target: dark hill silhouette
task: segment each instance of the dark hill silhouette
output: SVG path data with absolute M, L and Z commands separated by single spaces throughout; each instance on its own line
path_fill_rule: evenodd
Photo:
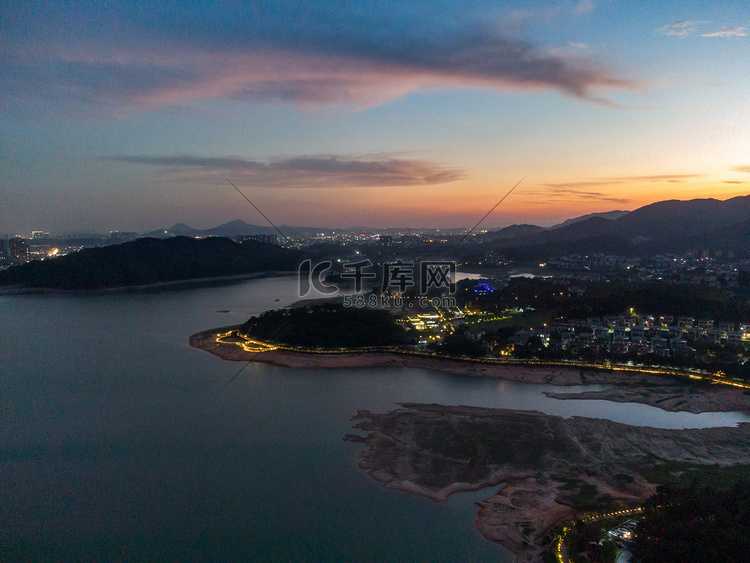
M 504 239 L 529 236 L 543 232 L 545 229 L 539 226 L 528 224 L 514 224 L 499 230 L 485 233 L 482 238 L 493 240 L 496 239 Z
M 629 211 L 621 210 L 614 210 L 614 211 L 595 213 L 593 213 L 569 219 L 548 228 L 552 230 L 571 225 L 594 217 L 598 217 L 610 220 L 618 219 L 630 213 Z
M 688 249 L 718 248 L 722 246 L 744 253 L 750 252 L 750 240 L 743 235 L 741 225 L 750 218 L 750 196 L 741 196 L 724 201 L 712 199 L 701 199 L 686 201 L 672 200 L 651 204 L 635 210 L 617 219 L 611 220 L 597 216 L 551 230 L 505 240 L 499 239 L 492 243 L 496 249 L 509 251 L 515 248 L 523 248 L 527 256 L 536 258 L 571 253 L 588 253 L 601 252 L 623 254 L 646 254 L 654 252 L 678 252 Z M 511 254 L 521 256 L 524 252 L 514 252 Z
M 642 207 L 613 222 L 614 229 L 621 229 L 631 237 L 640 236 L 651 238 L 659 238 L 667 236 L 689 236 L 732 225 L 750 218 L 750 196 L 740 196 L 724 201 L 713 199 L 699 199 L 687 201 L 672 200 L 659 202 Z
M 191 227 L 183 223 L 179 223 L 169 228 L 156 230 L 146 233 L 146 236 L 161 238 L 176 236 L 194 236 L 205 237 L 214 236 L 231 237 L 241 235 L 252 235 L 276 233 L 275 229 L 268 227 L 264 227 L 247 223 L 241 220 L 236 220 L 211 228 L 202 230 Z
M 549 242 L 572 241 L 582 240 L 590 238 L 613 235 L 617 236 L 617 233 L 612 233 L 612 225 L 613 221 L 597 216 L 553 230 L 547 230 L 537 236 L 538 242 Z
M 675 237 L 664 242 L 660 245 L 655 245 L 658 250 L 662 246 L 672 252 L 682 252 L 690 250 L 706 250 L 713 251 L 720 250 L 738 253 L 747 253 L 750 248 L 750 218 L 739 223 L 705 232 L 700 234 L 687 237 Z
M 195 235 L 199 230 L 191 227 L 183 223 L 178 223 L 170 228 L 168 231 L 177 235 L 184 235 L 188 236 Z
M 572 218 L 548 228 L 529 224 L 516 224 L 494 231 L 490 231 L 482 235 L 483 240 L 491 240 L 517 238 L 540 234 L 545 231 L 550 231 L 573 225 L 594 218 L 600 218 L 610 220 L 618 219 L 629 213 L 629 211 L 617 210 L 613 211 L 594 213 Z
M 167 239 L 143 238 L 127 243 L 83 250 L 77 253 L 51 260 L 37 261 L 10 268 L 0 273 L 0 285 L 19 284 L 27 287 L 84 290 L 130 286 L 213 277 L 222 277 L 268 271 L 294 271 L 301 260 L 301 253 L 276 246 L 250 241 L 240 244 L 225 238 L 216 237 L 201 239 L 175 237 Z
M 498 246 L 504 247 L 557 245 L 562 242 L 569 242 L 602 237 L 621 238 L 611 234 L 612 221 L 599 217 L 593 217 L 555 230 L 548 230 L 540 228 L 538 232 L 523 236 L 518 236 L 505 240 L 497 239 Z
M 276 233 L 275 228 L 255 225 L 247 223 L 241 220 L 234 220 L 216 227 L 199 232 L 200 236 L 230 236 L 245 235 L 268 234 Z

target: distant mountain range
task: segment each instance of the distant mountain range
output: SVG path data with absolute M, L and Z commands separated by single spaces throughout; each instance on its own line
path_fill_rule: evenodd
M 277 234 L 277 230 L 273 228 L 254 225 L 241 220 L 236 220 L 208 229 L 196 229 L 183 223 L 178 223 L 166 229 L 155 230 L 144 234 L 144 236 L 161 238 L 173 236 L 204 237 L 230 237 L 244 235 Z
M 165 229 L 158 229 L 142 234 L 146 237 L 165 238 L 177 236 L 200 237 L 234 237 L 242 235 L 257 235 L 276 234 L 280 231 L 288 236 L 305 233 L 320 232 L 332 232 L 329 228 L 299 227 L 284 225 L 279 226 L 279 230 L 269 226 L 261 226 L 248 223 L 242 220 L 234 220 L 209 229 L 196 229 L 184 223 L 178 223 Z M 552 230 L 571 225 L 595 217 L 599 217 L 612 220 L 627 215 L 629 211 L 611 211 L 607 212 L 589 214 L 569 219 L 557 225 L 547 228 L 529 224 L 513 225 L 492 233 L 492 238 L 512 238 L 534 234 L 547 230 Z M 363 232 L 398 233 L 415 232 L 438 232 L 459 235 L 466 231 L 458 228 L 448 229 L 379 228 L 360 226 L 332 229 L 338 232 L 358 233 Z
M 517 224 L 478 235 L 482 242 L 516 260 L 533 260 L 575 253 L 582 254 L 596 253 L 630 255 L 645 255 L 661 253 L 679 253 L 689 250 L 731 250 L 742 255 L 750 255 L 750 235 L 747 230 L 750 219 L 750 196 L 740 196 L 724 201 L 713 199 L 671 200 L 654 203 L 631 211 L 618 210 L 575 217 L 548 228 L 527 224 Z M 154 231 L 147 235 L 156 237 L 185 236 L 194 237 L 232 237 L 240 235 L 275 234 L 275 228 L 249 224 L 239 219 L 210 229 L 195 229 L 181 222 L 167 229 Z M 335 229 L 339 232 L 378 232 L 386 233 L 409 232 L 409 229 L 376 229 L 364 227 Z M 331 231 L 326 229 L 280 226 L 280 231 L 289 236 L 305 233 Z M 460 235 L 462 231 L 458 229 L 441 229 L 440 233 Z
M 686 201 L 672 200 L 654 203 L 629 212 L 619 211 L 595 214 L 572 219 L 548 229 L 527 225 L 516 225 L 485 234 L 483 238 L 498 250 L 503 250 L 514 256 L 537 257 L 576 253 L 603 253 L 633 255 L 682 252 L 688 250 L 714 250 L 723 249 L 746 253 L 750 252 L 750 196 L 740 196 L 728 200 L 700 199 Z
M 277 234 L 281 231 L 285 236 L 325 232 L 330 234 L 332 231 L 345 233 L 375 233 L 392 234 L 414 232 L 437 232 L 449 234 L 460 234 L 465 230 L 460 228 L 448 229 L 440 229 L 392 228 L 359 226 L 334 228 L 308 227 L 300 227 L 285 225 L 279 225 L 278 230 L 274 227 L 251 224 L 241 220 L 236 220 L 208 229 L 197 229 L 183 223 L 178 223 L 169 228 L 153 230 L 142 235 L 147 237 L 166 238 L 175 236 L 204 237 L 218 236 L 229 237 L 234 237 L 242 235 L 254 235 Z
M 739 257 L 750 257 L 750 194 L 723 201 L 712 199 L 698 199 L 687 201 L 669 200 L 645 206 L 630 212 L 616 211 L 588 215 L 569 220 L 550 228 L 521 224 L 481 234 L 477 243 L 462 246 L 457 239 L 448 246 L 439 246 L 442 254 L 450 247 L 457 255 L 495 250 L 512 259 L 525 262 L 571 254 L 589 254 L 650 255 L 662 253 L 681 253 L 689 250 L 732 251 Z M 23 286 L 68 289 L 98 289 L 213 277 L 222 277 L 266 271 L 294 271 L 304 255 L 298 251 L 252 241 L 240 244 L 224 237 L 273 233 L 276 229 L 252 225 L 238 220 L 210 229 L 198 230 L 181 223 L 152 233 L 160 238 L 142 238 L 127 243 L 88 249 L 52 260 L 36 261 L 0 271 L 0 285 L 18 284 Z M 295 234 L 291 227 L 283 227 L 289 234 Z M 308 229 L 295 228 L 297 232 L 312 232 Z M 420 251 L 427 252 L 430 247 L 426 243 Z
M 591 218 L 598 217 L 610 220 L 616 220 L 630 213 L 629 211 L 618 210 L 614 211 L 597 213 L 593 213 L 569 219 L 563 222 L 548 228 L 552 230 L 571 225 Z
M 713 199 L 698 199 L 686 201 L 671 200 L 654 203 L 632 211 L 618 210 L 589 214 L 569 219 L 547 228 L 528 224 L 516 224 L 494 231 L 483 233 L 480 237 L 485 241 L 494 241 L 500 246 L 529 246 L 578 241 L 599 238 L 610 239 L 631 245 L 653 246 L 655 242 L 678 238 L 695 240 L 694 236 L 708 234 L 750 219 L 750 196 L 740 196 L 724 201 Z M 241 235 L 262 235 L 279 233 L 274 227 L 251 224 L 241 220 L 236 220 L 208 229 L 197 229 L 183 223 L 178 223 L 168 228 L 156 230 L 143 234 L 150 237 L 163 238 L 175 236 L 202 237 L 233 237 Z M 448 234 L 462 234 L 463 229 L 407 229 L 359 227 L 337 228 L 335 232 L 378 232 L 387 233 L 421 231 L 437 231 Z M 331 232 L 328 228 L 282 226 L 278 227 L 282 233 L 290 235 L 317 232 Z

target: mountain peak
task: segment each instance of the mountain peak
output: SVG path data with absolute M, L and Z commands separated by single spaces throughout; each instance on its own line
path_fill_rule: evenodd
M 165 230 L 171 233 L 184 234 L 192 233 L 197 230 L 189 226 L 184 223 L 180 222 Z
M 614 210 L 607 212 L 601 212 L 588 214 L 566 220 L 558 224 L 552 226 L 548 228 L 552 230 L 564 227 L 596 217 L 609 220 L 616 220 L 630 213 L 629 211 L 621 210 Z

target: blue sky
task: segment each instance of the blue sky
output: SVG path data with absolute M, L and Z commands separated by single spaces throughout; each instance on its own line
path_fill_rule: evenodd
M 135 2 L 5 2 L 0 9 L 0 116 L 2 127 L 0 150 L 0 232 L 149 230 L 182 221 L 201 228 L 239 218 L 261 224 L 262 218 L 225 182 L 228 177 L 277 223 L 294 225 L 451 227 L 472 226 L 521 176 L 527 179 L 486 222 L 488 228 L 523 222 L 543 224 L 590 212 L 632 208 L 663 199 L 747 195 L 750 178 L 750 5 L 745 2 L 638 2 L 582 0 L 554 2 L 336 2 L 174 3 L 158 8 Z

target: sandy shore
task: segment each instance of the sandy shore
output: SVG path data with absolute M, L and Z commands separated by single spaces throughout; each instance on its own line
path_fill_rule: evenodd
M 238 327 L 234 326 L 208 330 L 192 335 L 189 340 L 190 345 L 231 361 L 251 361 L 292 368 L 329 368 L 402 367 L 432 369 L 470 377 L 490 378 L 525 383 L 567 386 L 594 384 L 659 384 L 668 385 L 672 381 L 669 377 L 633 372 L 609 372 L 597 370 L 585 370 L 561 367 L 526 366 L 491 364 L 416 354 L 372 351 L 368 352 L 333 353 L 304 353 L 279 349 L 259 353 L 246 351 L 235 344 L 216 343 L 216 335 Z
M 546 393 L 550 397 L 558 399 L 594 399 L 618 402 L 638 402 L 673 412 L 685 411 L 693 413 L 714 412 L 750 411 L 750 395 L 738 388 L 719 386 L 688 387 L 679 384 L 674 378 L 646 373 L 558 367 L 491 364 L 405 353 L 374 352 L 330 353 L 303 353 L 278 349 L 264 352 L 248 352 L 236 345 L 216 342 L 217 335 L 237 327 L 233 326 L 204 331 L 190 336 L 190 345 L 231 361 L 254 361 L 283 367 L 313 369 L 318 368 L 329 369 L 379 367 L 400 367 L 436 370 L 466 377 L 476 377 L 531 384 L 544 384 L 560 386 L 599 385 L 613 385 L 612 389 L 573 394 L 563 393 Z

